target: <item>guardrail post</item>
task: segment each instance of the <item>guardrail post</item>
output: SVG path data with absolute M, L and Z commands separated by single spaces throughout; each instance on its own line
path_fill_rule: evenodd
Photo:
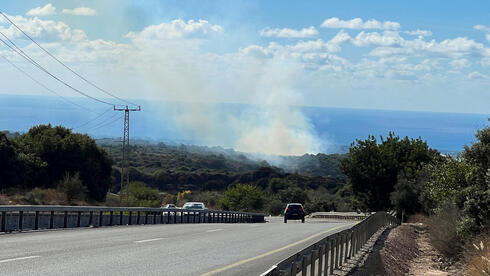
M 145 225 L 148 224 L 148 213 L 149 212 L 145 211 L 145 224 L 144 222 Z
M 318 254 L 318 274 L 316 275 L 323 275 L 323 260 L 325 251 L 325 247 L 322 243 L 319 247 Z
M 77 219 L 77 227 L 80 227 L 81 223 L 81 211 L 76 212 L 78 213 L 77 216 L 78 214 Z
M 53 229 L 54 227 L 54 211 L 51 211 L 50 214 L 50 220 L 49 229 Z
M 2 221 L 1 232 L 5 232 L 3 233 L 7 232 L 6 221 L 7 212 L 3 211 L 5 212 L 2 212 Z
M 100 211 L 99 214 L 99 227 L 102 227 L 103 225 L 103 211 Z
M 129 211 L 128 218 L 128 225 L 132 225 L 132 211 Z
M 319 250 L 317 249 L 313 249 L 311 253 L 310 271 L 310 276 L 319 275 L 315 273 L 316 269 L 316 261 L 318 258 L 318 254 Z
M 156 219 L 157 215 L 155 211 L 153 214 L 153 224 L 156 224 Z
M 123 225 L 123 212 L 122 210 L 119 212 L 120 216 L 120 220 L 119 218 L 120 222 L 119 225 Z
M 19 211 L 19 214 L 18 227 L 21 232 L 23 229 L 23 213 L 24 213 L 23 211 Z
M 34 230 L 38 230 L 39 228 L 39 211 L 35 211 L 35 221 Z
M 139 225 L 140 223 L 140 214 L 141 216 L 140 211 L 137 211 L 137 223 L 135 224 Z
M 63 228 L 67 228 L 68 216 L 68 211 L 65 211 L 64 214 L 64 223 Z
M 160 220 L 160 224 L 164 224 L 164 215 L 162 211 L 161 213 Z
M 99 213 L 99 227 L 102 227 L 104 224 L 104 213 L 105 212 L 101 211 Z
M 307 276 L 307 268 L 308 264 L 310 261 L 308 257 L 309 256 L 302 256 L 302 263 L 301 268 L 302 276 Z
M 339 255 L 338 260 L 338 267 L 341 267 L 343 263 L 343 256 L 344 250 L 345 236 L 344 234 L 340 234 L 339 241 L 339 247 L 338 251 Z
M 112 226 L 113 224 L 113 212 L 111 209 L 110 214 L 110 220 L 109 225 Z
M 350 254 L 352 246 L 352 231 L 350 231 L 347 233 L 346 240 L 345 258 L 346 263 L 347 261 L 347 260 L 351 258 L 351 254 Z
M 172 212 L 168 211 L 167 216 L 167 224 L 171 224 L 170 223 L 171 218 L 170 217 L 171 213 Z
M 330 259 L 329 270 L 329 275 L 332 275 L 334 270 L 335 262 L 335 258 L 334 260 L 335 254 L 336 242 L 336 238 L 334 235 L 330 241 L 330 251 L 329 255 Z
M 89 214 L 89 223 L 88 223 L 90 227 L 92 225 L 93 221 L 93 211 L 90 211 Z
M 293 275 L 296 276 L 297 274 L 298 266 L 296 261 L 293 261 L 292 265 L 291 266 L 290 275 L 293 276 Z

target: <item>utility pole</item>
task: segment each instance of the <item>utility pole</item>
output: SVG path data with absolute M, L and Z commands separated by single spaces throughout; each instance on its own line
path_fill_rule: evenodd
M 126 168 L 127 161 L 129 154 L 129 140 L 130 142 L 129 133 L 129 117 L 130 111 L 141 111 L 141 106 L 138 106 L 138 109 L 129 109 L 127 105 L 125 108 L 116 108 L 114 105 L 114 110 L 117 111 L 125 111 L 124 124 L 123 138 L 122 145 L 122 151 L 121 174 L 121 178 L 120 197 L 120 201 L 122 204 L 122 197 L 124 182 L 125 166 Z M 127 173 L 126 182 L 129 187 L 129 170 L 125 173 Z

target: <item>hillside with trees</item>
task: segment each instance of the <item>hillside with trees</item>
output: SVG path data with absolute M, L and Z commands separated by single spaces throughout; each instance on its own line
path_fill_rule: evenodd
M 208 147 L 159 143 L 153 144 L 141 140 L 130 147 L 129 174 L 132 181 L 122 194 L 127 195 L 124 201 L 116 194 L 120 194 L 120 181 L 121 145 L 117 140 L 107 139 L 95 140 L 86 135 L 74 133 L 70 130 L 60 126 L 41 125 L 31 128 L 26 134 L 3 132 L 0 137 L 0 161 L 5 169 L 1 171 L 2 184 L 0 194 L 10 194 L 10 199 L 15 198 L 14 202 L 28 204 L 98 204 L 142 206 L 159 206 L 163 203 L 181 203 L 191 200 L 203 201 L 212 208 L 235 209 L 247 209 L 248 198 L 230 197 L 237 194 L 234 189 L 241 191 L 255 191 L 255 198 L 265 200 L 260 204 L 252 204 L 256 210 L 279 214 L 287 202 L 296 201 L 305 203 L 311 211 L 350 209 L 349 200 L 340 199 L 345 180 L 337 165 L 343 156 L 322 154 L 293 157 L 275 157 L 274 161 L 283 167 L 274 166 L 254 156 L 219 147 Z

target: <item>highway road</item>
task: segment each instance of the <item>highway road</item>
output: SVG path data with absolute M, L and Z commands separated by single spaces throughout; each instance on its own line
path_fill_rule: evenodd
M 0 235 L 0 275 L 248 275 L 259 275 L 276 263 L 329 234 L 337 232 L 352 226 L 355 222 L 334 222 L 316 219 L 308 220 L 303 224 L 298 221 L 290 221 L 285 225 L 280 218 L 266 218 L 267 223 L 255 224 L 186 224 L 164 225 L 121 226 L 99 228 L 88 228 L 19 233 Z

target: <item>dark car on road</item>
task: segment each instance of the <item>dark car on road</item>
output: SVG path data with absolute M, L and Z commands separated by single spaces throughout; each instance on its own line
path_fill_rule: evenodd
M 302 204 L 298 203 L 288 203 L 284 212 L 284 223 L 287 223 L 287 220 L 292 220 L 290 219 L 297 220 L 301 220 L 303 224 L 305 221 L 305 213 Z

